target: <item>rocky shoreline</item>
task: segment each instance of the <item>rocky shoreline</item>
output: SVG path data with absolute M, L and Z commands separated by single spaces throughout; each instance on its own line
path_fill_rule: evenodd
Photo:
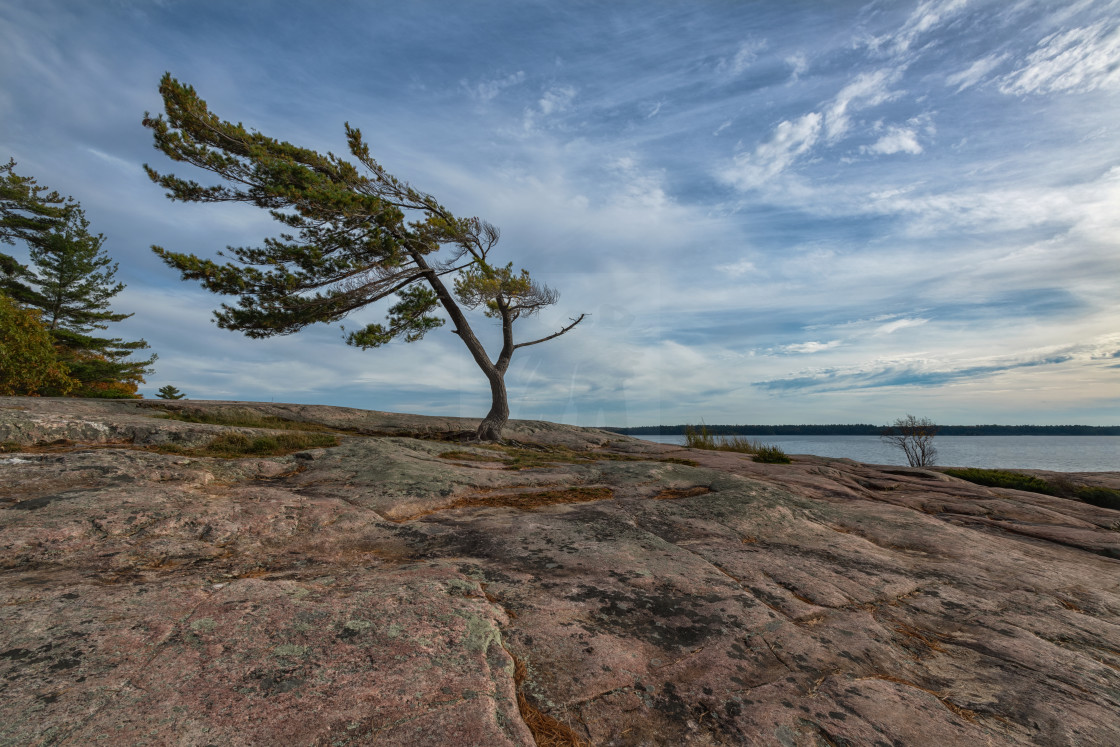
M 757 464 L 746 456 L 657 445 L 606 432 L 538 422 L 511 421 L 506 447 L 492 448 L 452 440 L 470 421 L 305 405 L 0 398 L 0 708 L 0 744 L 632 745 L 1117 744 L 1120 729 L 1120 512 L 1059 498 L 972 484 L 933 472 L 798 455 L 790 465 Z M 189 454 L 223 433 L 259 434 L 267 429 L 172 419 L 175 410 L 221 418 L 250 413 L 337 435 L 339 445 L 278 456 L 222 459 Z M 1120 488 L 1120 472 L 1065 476 L 1092 485 Z

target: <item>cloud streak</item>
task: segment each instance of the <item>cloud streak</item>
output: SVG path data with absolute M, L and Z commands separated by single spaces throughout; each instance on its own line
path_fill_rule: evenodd
M 1056 356 L 1042 359 L 987 365 L 964 366 L 959 368 L 934 368 L 920 363 L 896 365 L 883 365 L 867 370 L 845 370 L 827 369 L 807 375 L 756 382 L 752 386 L 769 391 L 801 391 L 838 392 L 860 389 L 899 387 L 938 387 L 965 380 L 973 381 L 979 378 L 991 377 L 1017 369 L 1059 365 L 1073 360 L 1072 356 Z
M 1040 41 L 1037 49 L 1028 56 L 1025 65 L 1006 76 L 1000 86 L 1001 92 L 1014 95 L 1062 92 L 1084 92 L 1104 88 L 1120 88 L 1120 23 L 1102 21 L 1093 25 L 1053 34 Z

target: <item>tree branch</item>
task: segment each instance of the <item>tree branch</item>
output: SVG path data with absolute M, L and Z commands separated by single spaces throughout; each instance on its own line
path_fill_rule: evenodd
M 514 350 L 524 347 L 537 344 L 559 337 L 572 329 L 582 321 L 587 315 L 582 313 L 577 319 L 573 320 L 571 324 L 563 328 L 559 331 L 551 335 L 532 341 L 517 344 L 513 346 Z

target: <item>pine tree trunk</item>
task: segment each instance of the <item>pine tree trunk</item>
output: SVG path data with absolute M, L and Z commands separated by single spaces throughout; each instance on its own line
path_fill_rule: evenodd
M 475 436 L 481 441 L 500 441 L 502 431 L 509 418 L 509 408 L 504 376 L 501 371 L 486 372 L 491 385 L 492 395 L 492 406 L 490 411 L 478 428 Z

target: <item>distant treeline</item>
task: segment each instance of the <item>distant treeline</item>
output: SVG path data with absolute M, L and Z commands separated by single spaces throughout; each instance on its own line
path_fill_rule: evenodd
M 1057 425 L 1053 426 L 1025 425 L 977 425 L 973 426 L 950 425 L 938 427 L 938 434 L 948 436 L 1008 436 L 1013 435 L 1034 436 L 1089 435 L 1120 436 L 1120 426 Z M 719 436 L 728 435 L 813 435 L 880 435 L 886 427 L 867 424 L 832 424 L 828 425 L 704 425 L 708 433 Z M 693 425 L 672 425 L 668 426 L 646 426 L 623 428 L 606 426 L 605 430 L 631 436 L 654 435 L 684 435 L 687 428 L 699 428 Z

